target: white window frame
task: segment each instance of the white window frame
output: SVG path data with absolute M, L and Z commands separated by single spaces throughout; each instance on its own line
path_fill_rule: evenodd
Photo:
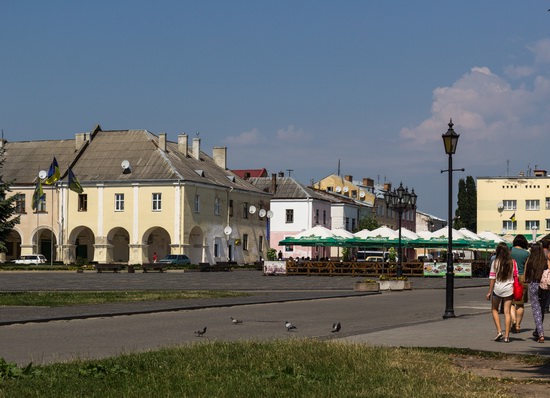
M 503 209 L 506 210 L 517 210 L 517 200 L 503 200 Z
M 286 223 L 293 223 L 294 221 L 294 209 L 286 209 L 285 213 L 285 217 Z
M 152 193 L 152 211 L 161 211 L 162 209 L 162 193 Z
M 115 211 L 120 212 L 124 211 L 124 193 L 115 193 Z
M 550 219 L 546 219 L 546 228 L 544 229 L 549 230 L 550 230 Z
M 540 210 L 540 200 L 536 199 L 532 199 L 530 200 L 526 200 L 525 203 L 525 209 L 528 211 L 536 211 Z
M 527 231 L 531 231 L 535 226 L 535 229 L 539 230 L 540 228 L 540 221 L 538 220 L 526 220 L 525 223 L 525 228 Z
M 517 230 L 517 221 L 507 220 L 503 220 L 503 229 L 507 230 L 508 231 L 513 231 Z

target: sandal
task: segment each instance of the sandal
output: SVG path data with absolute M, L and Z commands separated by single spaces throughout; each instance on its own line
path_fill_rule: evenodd
M 540 336 L 537 341 L 539 343 L 544 343 L 544 336 Z
M 494 341 L 499 341 L 503 338 L 503 334 L 501 330 L 494 339 Z
M 508 338 L 504 338 L 503 342 L 505 343 L 509 343 L 510 341 L 510 339 Z

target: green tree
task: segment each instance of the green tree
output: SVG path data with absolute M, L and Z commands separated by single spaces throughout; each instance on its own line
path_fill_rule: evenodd
M 16 196 L 7 197 L 6 192 L 11 192 L 10 187 L 10 182 L 5 182 L 2 175 L 0 178 L 0 252 L 7 252 L 7 247 L 6 243 L 9 236 L 15 225 L 19 224 L 20 218 L 19 216 L 13 217 L 15 213 L 15 206 Z M 0 169 L 4 162 L 4 150 L 0 149 Z
M 477 191 L 475 182 L 472 176 L 467 176 L 466 179 L 460 179 L 458 186 L 457 208 L 455 212 L 455 219 L 453 223 L 453 227 L 458 229 L 463 227 L 471 231 L 476 232 L 477 230 Z
M 373 230 L 379 227 L 380 226 L 374 215 L 371 214 L 370 216 L 364 217 L 359 220 L 357 228 L 354 232 L 360 231 L 365 229 L 369 230 Z

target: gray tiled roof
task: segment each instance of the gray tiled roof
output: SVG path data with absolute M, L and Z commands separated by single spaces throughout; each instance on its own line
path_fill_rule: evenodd
M 261 191 L 229 170 L 219 167 L 214 160 L 203 152 L 200 153 L 200 160 L 193 158 L 191 146 L 188 157 L 179 151 L 177 143 L 166 141 L 166 152 L 158 148 L 159 137 L 145 130 L 127 130 L 105 131 L 98 129 L 92 135 L 91 141 L 77 150 L 75 140 L 28 141 L 24 142 L 8 142 L 4 143 L 5 153 L 5 163 L 0 171 L 5 182 L 15 180 L 15 185 L 27 185 L 35 183 L 40 170 L 48 170 L 55 155 L 58 162 L 62 178 L 66 176 L 68 167 L 73 164 L 72 169 L 81 184 L 100 182 L 175 181 L 179 180 L 197 182 L 257 192 Z M 121 164 L 124 159 L 129 161 L 131 173 L 124 173 Z M 195 170 L 202 170 L 201 175 Z
M 291 177 L 276 177 L 276 191 L 271 199 L 308 199 L 310 198 L 330 202 L 334 200 L 312 189 L 301 184 Z M 273 182 L 272 177 L 250 177 L 248 180 L 259 189 L 265 192 L 271 192 Z

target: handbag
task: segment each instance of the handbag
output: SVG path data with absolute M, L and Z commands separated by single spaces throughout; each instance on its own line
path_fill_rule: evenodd
M 539 284 L 539 287 L 544 290 L 550 290 L 550 271 L 549 269 L 545 269 L 543 273 Z
M 518 277 L 518 273 L 515 260 L 513 260 L 514 267 L 513 276 L 513 300 L 518 301 L 522 300 L 523 296 L 523 286 L 520 282 Z

